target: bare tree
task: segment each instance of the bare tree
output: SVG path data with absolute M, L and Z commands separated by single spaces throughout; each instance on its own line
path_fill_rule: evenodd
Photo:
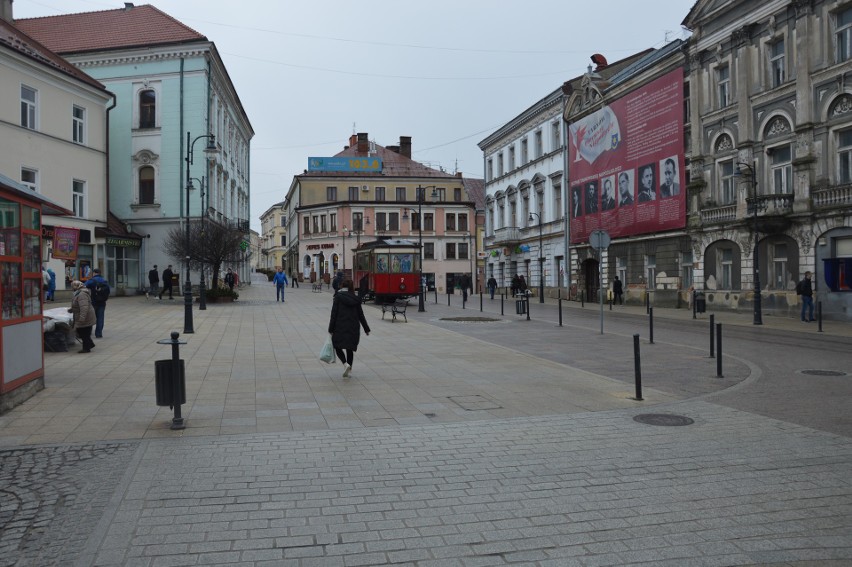
M 209 221 L 191 221 L 189 227 L 189 246 L 187 250 L 185 227 L 174 226 L 169 231 L 163 245 L 163 251 L 177 263 L 182 263 L 188 255 L 191 269 L 200 269 L 202 264 L 212 271 L 214 285 L 218 282 L 222 264 L 226 262 L 235 263 L 241 261 L 241 244 L 245 239 L 244 232 L 236 228 Z

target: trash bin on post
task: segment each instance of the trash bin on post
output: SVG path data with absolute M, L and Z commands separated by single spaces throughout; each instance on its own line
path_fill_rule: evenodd
M 526 313 L 526 296 L 519 293 L 515 296 L 516 306 L 516 314 L 521 315 Z
M 695 303 L 696 303 L 695 307 L 697 313 L 706 313 L 706 300 L 704 292 L 695 292 Z
M 175 366 L 173 360 L 169 359 L 155 361 L 155 373 L 156 405 L 162 407 L 174 407 L 175 390 L 174 383 L 175 377 L 173 376 Z M 177 389 L 179 398 L 178 405 L 186 404 L 185 371 L 184 360 L 180 358 L 179 365 L 179 372 Z

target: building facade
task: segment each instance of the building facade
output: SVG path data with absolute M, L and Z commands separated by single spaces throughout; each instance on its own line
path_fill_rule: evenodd
M 428 290 L 453 294 L 462 275 L 475 273 L 475 206 L 466 193 L 462 177 L 430 168 L 411 159 L 411 137 L 401 137 L 399 145 L 384 147 L 369 140 L 367 132 L 351 136 L 347 146 L 332 158 L 349 163 L 357 162 L 358 168 L 336 171 L 319 164 L 330 158 L 317 158 L 316 167 L 310 163 L 308 172 L 295 177 L 286 198 L 291 201 L 298 229 L 294 269 L 308 281 L 328 281 L 330 275 L 341 270 L 351 275 L 353 252 L 361 243 L 379 238 L 399 238 L 419 242 L 422 236 L 424 276 Z
M 690 186 L 690 229 L 696 261 L 696 280 L 707 292 L 708 307 L 757 310 L 756 298 L 763 313 L 798 315 L 798 298 L 794 288 L 806 270 L 815 273 L 816 300 L 821 302 L 826 317 L 852 319 L 852 158 L 852 2 L 810 0 L 773 2 L 697 2 L 682 24 L 694 32 L 689 42 L 689 74 L 691 86 L 691 110 L 692 182 Z
M 107 227 L 109 219 L 107 199 L 107 116 L 114 99 L 105 87 L 4 20 L 0 19 L 0 136 L 3 148 L 0 152 L 0 172 L 66 208 L 74 214 L 60 217 L 46 216 L 42 219 L 43 246 L 40 261 L 55 272 L 60 297 L 73 279 L 87 278 L 105 248 L 106 240 L 100 231 Z M 77 245 L 72 254 L 54 249 L 54 235 L 57 228 L 77 234 Z M 132 245 L 140 246 L 137 238 Z
M 248 240 L 249 224 L 249 152 L 253 129 L 213 42 L 150 5 L 135 6 L 128 2 L 123 9 L 18 20 L 14 24 L 107 86 L 116 96 L 118 103 L 109 120 L 109 206 L 128 231 L 142 236 L 142 250 L 117 245 L 104 247 L 105 260 L 110 281 L 141 289 L 145 284 L 147 271 L 151 265 L 179 264 L 181 259 L 167 257 L 163 247 L 169 232 L 190 219 L 205 219 L 244 231 Z M 225 262 L 238 270 L 242 281 L 249 281 L 245 253 L 238 250 Z M 202 151 L 214 138 L 216 152 L 206 154 Z M 198 282 L 198 273 L 192 274 L 192 281 Z M 70 28 L 80 33 L 68 34 Z

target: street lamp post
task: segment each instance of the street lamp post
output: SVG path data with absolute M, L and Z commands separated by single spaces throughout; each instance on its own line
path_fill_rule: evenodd
M 187 131 L 187 154 L 185 158 L 186 164 L 186 214 L 185 237 L 186 263 L 186 276 L 184 284 L 184 333 L 194 333 L 192 307 L 192 295 L 190 277 L 190 229 L 189 225 L 190 221 L 190 190 L 192 186 L 190 168 L 193 163 L 193 152 L 194 144 L 200 139 L 204 138 L 208 139 L 208 144 L 204 151 L 208 153 L 216 153 L 215 138 L 213 134 L 200 135 L 194 139 L 191 138 L 191 134 Z
M 753 260 L 754 302 L 753 325 L 762 325 L 762 304 L 761 289 L 759 271 L 759 250 L 758 213 L 758 202 L 757 181 L 755 172 L 752 166 L 746 163 L 737 162 L 738 170 L 738 175 L 747 175 L 752 188 L 753 197 L 746 199 L 747 207 L 752 214 L 754 239 Z M 745 174 L 741 173 L 744 168 Z
M 540 279 L 539 286 L 539 303 L 544 303 L 544 259 L 545 261 L 543 250 L 543 227 L 540 213 L 530 212 L 529 221 L 533 222 L 533 216 L 537 217 L 539 229 L 539 275 Z
M 346 238 L 348 233 L 348 229 L 345 224 L 342 231 L 343 245 L 343 254 L 342 265 L 344 274 L 345 276 L 346 266 L 345 260 L 347 251 L 346 250 Z
M 202 176 L 200 179 L 196 178 L 190 178 L 190 184 L 195 180 L 199 181 L 200 190 L 201 212 L 201 235 L 203 239 L 205 236 L 205 221 L 207 208 L 205 204 L 205 190 L 206 176 Z M 199 310 L 206 310 L 206 282 L 204 268 L 204 262 L 201 260 L 200 267 L 199 300 Z M 190 185 L 190 191 L 194 188 Z
M 417 190 L 418 210 L 419 254 L 419 283 L 418 306 L 418 312 L 425 312 L 423 273 L 423 251 L 422 228 L 423 223 L 422 210 L 422 205 L 425 199 L 425 189 L 432 188 L 433 190 L 431 197 L 434 201 L 438 196 L 437 191 L 435 186 L 427 186 L 423 187 L 418 185 Z M 403 216 L 404 220 L 408 216 L 406 211 Z

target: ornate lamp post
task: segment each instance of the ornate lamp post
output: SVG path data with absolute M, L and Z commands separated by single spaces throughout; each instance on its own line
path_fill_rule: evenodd
M 736 175 L 746 176 L 752 188 L 752 197 L 746 199 L 747 207 L 747 212 L 752 212 L 754 241 L 753 260 L 754 304 L 753 325 L 762 325 L 762 307 L 761 288 L 759 272 L 759 243 L 758 220 L 757 212 L 758 210 L 758 198 L 756 174 L 752 166 L 746 163 L 737 162 L 738 171 Z
M 533 216 L 537 217 L 539 230 L 539 275 L 540 279 L 539 286 L 539 303 L 544 303 L 544 272 L 543 268 L 545 257 L 544 259 L 543 246 L 543 232 L 542 234 L 543 227 L 540 213 L 530 212 L 529 221 L 533 222 Z
M 435 186 L 427 186 L 423 187 L 418 185 L 417 190 L 418 210 L 417 208 L 418 216 L 419 248 L 419 293 L 418 312 L 425 312 L 423 276 L 423 252 L 422 229 L 423 220 L 422 213 L 422 205 L 425 200 L 425 189 L 432 188 L 433 190 L 430 196 L 432 200 L 437 200 L 438 194 Z M 403 216 L 403 220 L 408 220 L 408 211 L 406 210 Z M 415 210 L 411 209 L 412 213 Z
M 185 310 L 184 319 L 184 333 L 194 333 L 192 307 L 192 295 L 190 277 L 190 229 L 189 225 L 190 219 L 190 191 L 192 187 L 190 168 L 193 163 L 193 153 L 194 144 L 200 139 L 204 138 L 208 139 L 208 144 L 205 149 L 205 153 L 212 154 L 217 152 L 217 148 L 215 144 L 215 136 L 212 134 L 201 135 L 192 140 L 191 134 L 187 131 L 187 153 L 185 158 L 186 164 L 186 181 L 185 185 L 186 193 L 186 214 L 185 237 L 186 263 L 186 276 L 184 284 L 184 306 Z

